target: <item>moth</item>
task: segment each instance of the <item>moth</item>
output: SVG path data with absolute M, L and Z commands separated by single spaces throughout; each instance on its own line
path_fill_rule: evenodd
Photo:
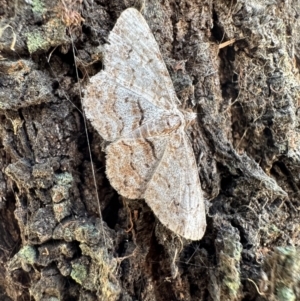
M 162 224 L 177 234 L 187 239 L 198 240 L 203 237 L 206 225 L 204 197 L 200 182 L 195 158 L 192 147 L 185 130 L 196 117 L 196 113 L 180 110 L 176 105 L 180 103 L 177 97 L 170 77 L 156 41 L 147 23 L 139 11 L 133 8 L 129 8 L 122 13 L 109 35 L 104 54 L 104 69 L 90 79 L 83 101 L 83 105 L 86 116 L 97 131 L 106 141 L 110 142 L 106 148 L 106 174 L 112 186 L 123 196 L 130 199 L 144 199 Z

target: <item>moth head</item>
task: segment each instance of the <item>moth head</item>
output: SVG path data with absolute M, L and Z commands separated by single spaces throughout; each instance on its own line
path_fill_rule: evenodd
M 197 119 L 197 114 L 190 109 L 188 109 L 183 111 L 182 109 L 181 113 L 183 114 L 185 122 L 185 128 L 187 128 L 192 125 L 195 121 L 196 117 Z

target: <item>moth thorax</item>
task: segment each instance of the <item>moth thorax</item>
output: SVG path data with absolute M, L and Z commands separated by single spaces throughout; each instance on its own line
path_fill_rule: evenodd
M 181 111 L 182 115 L 183 113 L 185 124 L 185 128 L 189 127 L 190 125 L 194 123 L 196 118 L 197 118 L 197 114 L 195 113 L 191 110 L 187 110 L 185 111 Z

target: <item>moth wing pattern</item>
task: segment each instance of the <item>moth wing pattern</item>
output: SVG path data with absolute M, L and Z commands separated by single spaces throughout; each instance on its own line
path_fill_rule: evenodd
M 178 100 L 170 77 L 157 44 L 151 31 L 147 23 L 138 11 L 133 8 L 129 8 L 122 13 L 113 29 L 109 35 L 108 42 L 105 46 L 104 65 L 104 70 L 103 70 L 91 78 L 83 100 L 83 104 L 87 118 L 90 120 L 94 127 L 106 141 L 113 141 L 118 138 L 128 136 L 130 133 L 149 121 L 163 118 L 170 111 L 178 111 L 176 104 Z
M 106 44 L 106 55 L 104 59 L 104 65 L 106 65 L 106 72 L 114 77 L 120 84 L 125 84 L 133 93 L 141 94 L 156 106 L 166 110 L 176 109 L 178 100 L 168 71 L 157 43 L 147 23 L 141 14 L 135 8 L 129 8 L 121 14 L 109 36 L 109 44 Z
M 186 115 L 179 110 L 176 105 L 178 101 L 171 79 L 164 62 L 158 46 L 150 29 L 142 15 L 132 7 L 122 13 L 110 34 L 105 48 L 104 65 L 104 70 L 92 77 L 86 89 L 83 105 L 86 116 L 101 136 L 110 143 L 106 148 L 106 172 L 112 186 L 122 195 L 131 199 L 144 198 L 162 224 L 178 234 L 188 239 L 197 240 L 202 238 L 206 227 L 204 198 L 198 174 L 197 165 L 191 144 L 185 132 L 185 126 L 190 120 L 184 120 Z
M 204 198 L 200 183 L 198 172 L 193 150 L 189 140 L 184 132 L 179 131 L 173 133 L 169 138 L 164 155 L 156 169 L 154 174 L 146 189 L 144 197 L 146 201 L 160 221 L 168 228 L 174 232 L 188 239 L 196 240 L 201 239 L 204 234 L 206 226 L 205 209 Z
M 156 137 L 135 139 L 122 138 L 110 144 L 106 150 L 107 157 L 106 166 L 106 172 L 112 186 L 122 195 L 130 199 L 135 199 L 144 198 L 145 192 L 148 184 L 154 174 L 156 169 L 164 154 L 169 138 L 168 136 L 161 137 L 157 136 Z

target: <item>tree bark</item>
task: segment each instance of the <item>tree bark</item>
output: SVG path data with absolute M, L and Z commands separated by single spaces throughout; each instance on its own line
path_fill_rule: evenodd
M 299 189 L 300 153 L 298 104 L 299 96 L 299 21 L 300 1 L 288 1 L 156 0 L 134 1 L 48 0 L 1 1 L 0 8 L 0 218 L 0 300 L 37 300 L 129 300 L 300 300 L 300 257 L 297 249 L 299 242 Z M 192 108 L 199 116 L 189 133 L 197 160 L 202 188 L 206 193 L 207 227 L 205 236 L 199 241 L 192 242 L 177 236 L 160 223 L 143 200 L 128 200 L 118 195 L 111 187 L 105 175 L 104 141 L 83 117 L 81 100 L 88 78 L 102 69 L 103 46 L 121 11 L 133 5 L 144 15 L 158 43 L 183 109 Z M 89 149 L 92 155 L 93 171 Z

